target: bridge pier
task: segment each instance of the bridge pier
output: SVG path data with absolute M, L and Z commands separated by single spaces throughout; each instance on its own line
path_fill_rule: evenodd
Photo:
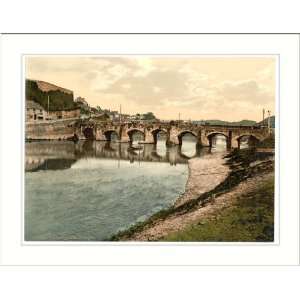
M 107 141 L 106 137 L 103 132 L 102 129 L 98 128 L 95 128 L 95 140 L 100 141 Z
M 239 150 L 240 146 L 240 141 L 241 140 L 237 139 L 237 137 L 235 137 L 231 139 L 231 145 L 230 149 L 233 148 L 238 148 Z
M 196 145 L 197 149 L 202 147 L 203 146 L 202 137 L 202 132 L 201 128 L 198 132 L 197 137 L 197 141 Z
M 121 136 L 121 139 L 117 142 L 122 143 L 129 143 L 130 141 L 129 137 L 125 136 Z
M 140 141 L 141 144 L 153 144 L 155 143 L 153 135 L 150 129 L 146 128 L 145 127 L 144 134 L 144 141 Z
M 199 140 L 202 147 L 210 147 L 210 142 L 207 136 L 206 137 L 206 132 L 203 130 L 201 130 L 200 134 L 200 138 Z
M 230 129 L 228 132 L 227 142 L 226 145 L 227 146 L 227 150 L 230 150 L 232 147 L 232 132 Z
M 200 153 L 200 152 L 203 147 L 203 145 L 201 143 L 197 142 L 196 145 L 196 153 Z
M 75 128 L 74 133 L 74 137 L 75 135 L 77 136 L 79 140 L 84 140 L 86 139 L 83 133 L 83 128 L 81 127 L 77 127 L 79 128 Z
M 167 140 L 166 142 L 167 146 L 179 145 L 180 144 L 178 136 L 178 130 L 173 126 L 171 126 L 171 127 L 167 134 Z
M 127 127 L 121 125 L 120 127 L 119 134 L 120 137 L 119 142 L 122 143 L 126 143 L 130 142 L 130 139 L 127 133 Z

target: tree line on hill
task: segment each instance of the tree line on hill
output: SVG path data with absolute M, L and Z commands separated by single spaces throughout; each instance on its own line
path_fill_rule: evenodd
M 194 123 L 199 124 L 215 125 L 234 126 L 268 126 L 268 118 L 265 118 L 263 121 L 257 122 L 253 120 L 244 120 L 233 122 L 226 121 L 220 120 L 208 120 L 194 121 Z M 275 128 L 275 116 L 271 116 L 270 119 L 270 126 L 271 128 Z
M 38 86 L 38 85 L 35 81 L 26 79 L 26 83 L 25 92 L 27 100 L 32 100 L 38 103 L 46 110 L 48 110 L 48 96 L 49 98 L 49 111 L 70 110 L 77 108 L 77 104 L 73 101 L 73 94 L 65 93 L 59 90 L 42 91 Z

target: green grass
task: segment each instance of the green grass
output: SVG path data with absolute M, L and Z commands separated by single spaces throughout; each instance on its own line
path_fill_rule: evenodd
M 274 178 L 265 182 L 254 190 L 239 197 L 234 205 L 217 212 L 213 219 L 212 217 L 199 220 L 199 222 L 188 227 L 182 231 L 170 234 L 163 241 L 197 241 L 218 242 L 216 241 L 229 242 L 237 241 L 246 242 L 272 242 L 274 238 Z
M 275 136 L 273 135 L 269 137 L 264 140 L 259 142 L 257 146 L 259 148 L 273 148 L 274 150 L 275 146 Z

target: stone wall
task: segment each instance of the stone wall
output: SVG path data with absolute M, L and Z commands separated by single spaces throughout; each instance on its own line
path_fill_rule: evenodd
M 79 118 L 80 116 L 80 109 L 78 108 L 79 109 L 69 110 L 51 111 L 50 110 L 49 115 L 52 120 L 61 119 L 75 118 Z
M 73 137 L 75 132 L 75 126 L 74 122 L 72 122 L 65 120 L 62 120 L 54 122 L 52 121 L 46 122 L 38 122 L 26 123 L 25 136 L 26 140 L 60 140 L 58 139 L 64 140 Z

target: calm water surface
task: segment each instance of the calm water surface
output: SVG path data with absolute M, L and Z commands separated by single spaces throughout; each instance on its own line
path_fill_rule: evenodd
M 206 147 L 198 151 L 195 142 L 191 139 L 184 140 L 182 147 L 166 148 L 164 139 L 158 141 L 158 145 L 139 145 L 135 142 L 131 147 L 127 144 L 88 141 L 76 143 L 59 141 L 55 142 L 40 142 L 26 143 L 25 190 L 25 241 L 96 241 L 107 240 L 115 233 L 143 220 L 162 209 L 171 206 L 184 190 L 188 175 L 188 160 L 193 157 L 211 155 Z M 225 151 L 221 141 L 220 151 Z M 213 151 L 219 151 L 217 146 Z

